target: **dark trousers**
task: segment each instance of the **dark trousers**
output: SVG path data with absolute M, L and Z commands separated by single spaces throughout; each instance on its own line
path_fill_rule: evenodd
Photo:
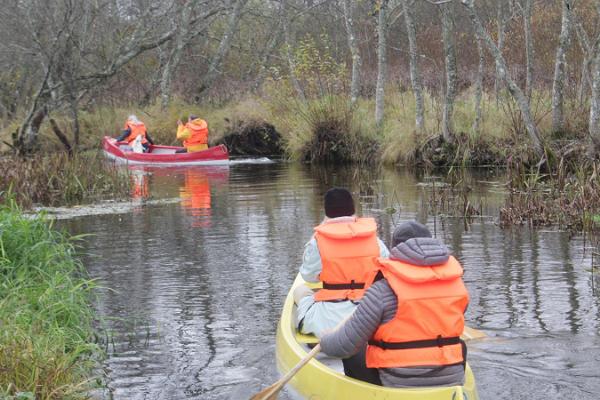
M 366 365 L 366 345 L 359 353 L 349 358 L 343 359 L 344 373 L 347 376 L 376 385 L 382 386 L 382 384 L 379 375 L 378 369 L 374 368 L 368 368 Z

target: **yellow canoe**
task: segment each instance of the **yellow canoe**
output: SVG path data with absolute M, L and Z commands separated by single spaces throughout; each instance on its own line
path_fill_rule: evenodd
M 297 373 L 288 384 L 295 392 L 305 399 L 316 400 L 376 400 L 475 400 L 479 399 L 472 370 L 467 362 L 465 385 L 461 386 L 408 389 L 402 389 L 386 388 L 370 384 L 344 376 L 341 362 L 320 353 Z M 276 350 L 277 366 L 281 374 L 285 374 L 295 366 L 310 350 L 306 343 L 314 341 L 314 337 L 298 334 L 296 330 L 293 317 L 295 310 L 293 295 L 294 288 L 304 283 L 303 279 L 298 275 L 285 301 L 280 321 L 278 325 L 276 339 Z

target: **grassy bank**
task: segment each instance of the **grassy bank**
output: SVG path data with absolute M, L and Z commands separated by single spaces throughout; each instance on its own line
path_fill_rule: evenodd
M 88 152 L 76 153 L 70 158 L 66 153 L 40 154 L 29 158 L 7 157 L 0 159 L 0 168 L 3 172 L 0 176 L 0 192 L 12 191 L 18 204 L 27 209 L 35 204 L 48 206 L 73 205 L 91 202 L 107 198 L 124 198 L 128 196 L 130 189 L 130 181 L 127 172 L 108 162 L 100 152 Z
M 98 107 L 92 111 L 82 111 L 80 115 L 82 149 L 98 148 L 102 136 L 118 134 L 128 114 L 134 113 L 144 121 L 156 142 L 176 145 L 175 132 L 177 119 L 185 120 L 189 114 L 195 114 L 207 120 L 210 128 L 210 142 L 215 143 L 225 136 L 242 130 L 246 127 L 259 127 L 263 124 L 272 124 L 281 135 L 286 156 L 291 159 L 316 161 L 327 160 L 326 154 L 333 154 L 333 160 L 383 162 L 387 164 L 476 165 L 504 165 L 517 146 L 520 152 L 528 152 L 527 135 L 518 110 L 506 92 L 497 99 L 490 93 L 483 94 L 481 122 L 477 131 L 473 128 L 476 116 L 474 98 L 469 88 L 456 98 L 453 124 L 457 140 L 453 145 L 432 141 L 441 133 L 442 105 L 437 96 L 425 95 L 425 131 L 417 134 L 415 130 L 415 101 L 411 91 L 401 91 L 391 86 L 387 88 L 384 123 L 380 126 L 376 125 L 374 116 L 375 98 L 361 98 L 352 106 L 345 95 L 327 95 L 302 101 L 283 82 L 270 82 L 264 86 L 260 94 L 250 95 L 222 104 L 191 104 L 175 98 L 165 110 L 157 104 L 145 106 Z M 548 132 L 551 124 L 549 92 L 535 92 L 532 99 L 532 108 L 540 133 Z M 62 148 L 47 123 L 42 126 L 43 147 L 49 150 Z M 53 115 L 68 137 L 72 137 L 69 118 Z M 16 122 L 0 132 L 0 139 L 8 140 L 10 132 L 17 128 Z M 567 115 L 580 119 L 574 109 L 575 105 L 567 105 Z M 570 121 L 569 130 L 580 129 L 577 121 Z
M 91 372 L 95 365 L 94 357 L 99 353 L 94 341 L 94 333 L 92 327 L 93 313 L 89 303 L 90 291 L 93 287 L 93 283 L 83 278 L 84 274 L 81 264 L 74 259 L 71 240 L 54 230 L 43 218 L 25 219 L 12 200 L 0 206 L 0 398 L 55 399 L 83 398 L 92 385 Z

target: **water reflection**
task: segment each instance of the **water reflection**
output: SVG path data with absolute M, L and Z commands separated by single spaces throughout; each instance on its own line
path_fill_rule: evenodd
M 113 289 L 100 292 L 95 306 L 106 319 L 113 336 L 105 365 L 114 399 L 243 399 L 276 379 L 274 337 L 281 306 L 300 263 L 304 242 L 311 236 L 312 228 L 323 218 L 322 195 L 331 186 L 349 186 L 359 201 L 359 213 L 377 218 L 382 239 L 387 240 L 396 223 L 414 218 L 428 225 L 449 246 L 465 267 L 465 279 L 471 298 L 467 316 L 468 323 L 489 333 L 492 339 L 470 345 L 470 358 L 483 399 L 546 399 L 548 395 L 577 399 L 595 399 L 600 386 L 596 365 L 600 362 L 600 293 L 593 291 L 593 278 L 590 272 L 591 252 L 582 238 L 550 230 L 538 231 L 525 228 L 499 229 L 494 220 L 503 201 L 501 177 L 475 172 L 461 179 L 470 187 L 468 200 L 481 209 L 481 214 L 466 225 L 464 218 L 435 215 L 431 204 L 444 177 L 402 171 L 348 168 L 329 169 L 311 166 L 278 164 L 274 165 L 240 165 L 226 169 L 143 169 L 150 197 L 176 201 L 144 205 L 133 213 L 84 217 L 66 222 L 73 233 L 94 233 L 86 243 L 85 265 L 101 285 Z

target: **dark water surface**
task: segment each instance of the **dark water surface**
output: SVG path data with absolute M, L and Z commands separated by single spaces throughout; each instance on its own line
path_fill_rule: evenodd
M 309 239 L 313 228 L 322 218 L 322 194 L 333 185 L 350 187 L 359 201 L 362 214 L 378 218 L 381 236 L 387 244 L 390 232 L 399 221 L 415 218 L 425 223 L 450 246 L 465 268 L 465 279 L 472 298 L 466 318 L 470 326 L 484 330 L 491 338 L 470 344 L 469 358 L 476 377 L 481 399 L 600 399 L 600 307 L 599 280 L 590 273 L 592 248 L 581 236 L 570 239 L 568 233 L 517 228 L 502 230 L 495 223 L 503 199 L 502 178 L 473 173 L 464 178 L 472 189 L 468 200 L 484 214 L 466 225 L 462 218 L 433 216 L 432 200 L 447 213 L 448 199 L 444 198 L 441 181 L 407 172 L 345 168 L 329 169 L 279 163 L 275 164 L 183 169 L 139 169 L 134 172 L 133 206 L 113 214 L 78 217 L 62 222 L 71 232 L 92 234 L 84 243 L 84 261 L 90 273 L 106 289 L 99 291 L 96 305 L 107 331 L 108 358 L 104 364 L 110 395 L 116 399 L 245 399 L 277 379 L 274 350 L 275 329 L 283 301 L 300 265 L 304 243 Z

